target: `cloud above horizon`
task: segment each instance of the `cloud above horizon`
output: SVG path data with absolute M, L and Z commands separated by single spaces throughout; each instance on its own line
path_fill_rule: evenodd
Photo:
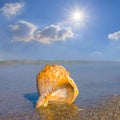
M 48 44 L 55 41 L 63 41 L 67 39 L 67 38 L 71 38 L 75 35 L 74 34 L 72 31 L 71 27 L 61 27 L 57 25 L 51 25 L 49 26 L 48 26 L 39 31 L 36 32 L 34 36 L 36 40 L 44 44 Z
M 37 27 L 31 23 L 28 22 L 24 20 L 19 20 L 16 24 L 12 25 L 10 25 L 10 29 L 12 33 L 13 40 L 16 41 L 21 41 L 28 42 L 34 39 L 34 33 L 37 29 Z
M 111 34 L 108 34 L 108 38 L 112 40 L 120 40 L 120 31 L 118 31 Z
M 90 53 L 90 55 L 100 56 L 104 55 L 104 53 L 99 51 L 95 51 L 95 52 Z
M 35 40 L 33 41 L 37 41 L 43 44 L 49 44 L 55 41 L 64 41 L 68 38 L 70 38 L 74 36 L 74 32 L 73 34 L 71 27 L 62 27 L 55 25 L 51 25 L 46 27 L 39 31 L 38 29 L 37 31 L 37 26 L 36 26 L 33 24 L 24 20 L 20 20 L 18 21 L 13 25 L 11 25 L 9 26 L 12 34 L 13 41 L 29 42 Z
M 15 15 L 23 8 L 24 4 L 23 2 L 17 2 L 15 3 L 5 3 L 4 5 L 0 10 L 3 14 L 7 16 L 11 16 Z

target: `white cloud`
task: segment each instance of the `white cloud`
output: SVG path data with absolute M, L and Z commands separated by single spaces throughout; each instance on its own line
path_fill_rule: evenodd
M 5 16 L 10 16 L 15 15 L 19 12 L 24 5 L 25 4 L 21 2 L 19 3 L 5 3 L 5 4 L 0 10 L 2 13 L 3 11 L 3 14 L 7 15 Z
M 110 34 L 108 34 L 108 38 L 112 40 L 120 40 L 120 31 Z
M 19 20 L 16 24 L 12 25 L 10 25 L 10 28 L 12 35 L 14 41 L 19 41 L 28 42 L 34 40 L 35 40 L 41 43 L 46 44 L 56 41 L 63 41 L 67 39 L 68 38 L 69 38 L 73 37 L 74 33 L 73 33 L 71 28 L 69 27 L 62 27 L 54 25 L 51 25 L 44 28 L 40 31 L 38 31 L 36 26 L 31 23 L 28 22 L 23 20 Z
M 101 56 L 105 54 L 104 53 L 97 51 L 93 52 L 89 55 Z
M 36 32 L 34 37 L 36 37 L 34 38 L 40 42 L 45 44 L 50 43 L 54 41 L 63 41 L 67 39 L 68 38 L 69 38 L 73 37 L 74 33 L 72 31 L 71 27 L 62 27 L 55 25 L 52 25 L 48 26 L 41 30 Z
M 23 20 L 19 20 L 15 25 L 10 25 L 10 27 L 12 34 L 14 40 L 17 41 L 21 41 L 28 42 L 34 39 L 34 32 L 36 31 L 37 27 L 31 23 L 28 22 Z

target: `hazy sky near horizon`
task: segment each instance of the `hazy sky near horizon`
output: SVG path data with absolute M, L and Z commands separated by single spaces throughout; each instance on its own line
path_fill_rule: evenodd
M 120 0 L 0 0 L 0 60 L 28 59 L 32 59 L 35 60 L 40 59 L 59 60 L 57 59 L 64 60 L 111 60 L 120 61 L 120 12 L 119 14 L 120 8 Z

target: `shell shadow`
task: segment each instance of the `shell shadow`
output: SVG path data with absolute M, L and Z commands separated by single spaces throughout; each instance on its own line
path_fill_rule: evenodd
M 33 93 L 28 93 L 24 94 L 24 98 L 25 98 L 31 102 L 32 102 L 34 108 L 36 103 L 36 102 L 38 98 L 39 97 L 37 92 Z

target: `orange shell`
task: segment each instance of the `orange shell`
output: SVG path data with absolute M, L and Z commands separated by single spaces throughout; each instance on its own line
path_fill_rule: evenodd
M 55 64 L 53 65 L 49 65 L 47 64 L 42 70 L 42 71 L 38 73 L 36 80 L 38 92 L 39 94 L 39 98 L 36 104 L 36 108 L 40 107 L 41 106 L 47 106 L 49 101 L 59 102 L 70 103 L 70 104 L 73 103 L 78 94 L 79 91 L 78 91 L 77 87 L 72 78 L 70 78 L 69 73 L 63 66 L 59 66 Z

